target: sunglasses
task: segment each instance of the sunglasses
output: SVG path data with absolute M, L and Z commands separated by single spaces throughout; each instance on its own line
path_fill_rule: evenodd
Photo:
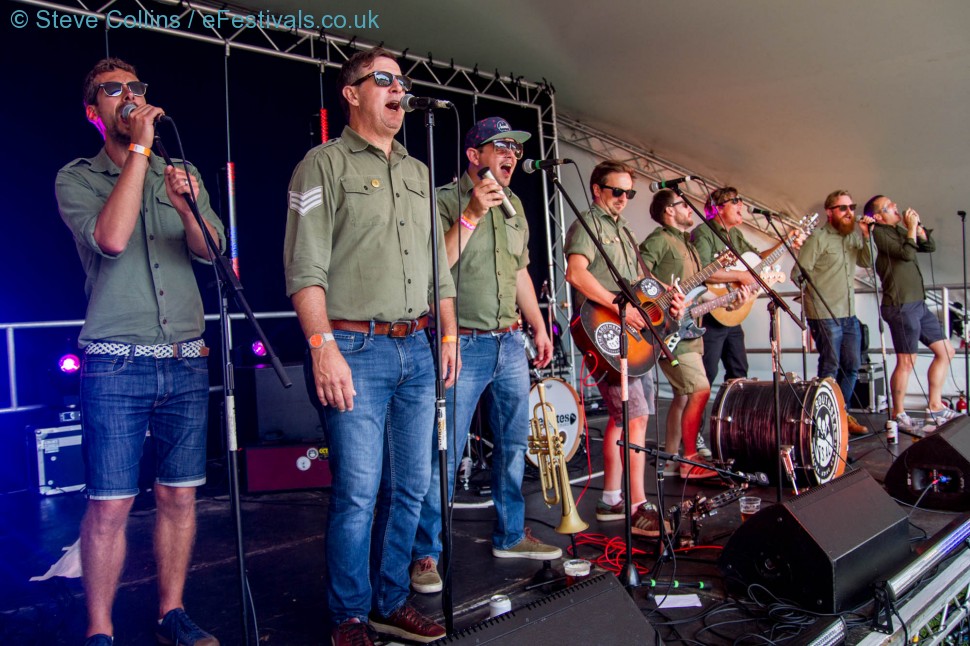
M 390 87 L 395 79 L 396 79 L 406 93 L 411 90 L 412 85 L 412 81 L 409 77 L 402 75 L 396 75 L 389 72 L 376 70 L 361 77 L 350 85 L 357 86 L 361 84 L 367 79 L 373 77 L 375 84 L 379 87 Z
M 147 91 L 148 84 L 140 81 L 133 81 L 126 83 L 112 81 L 99 84 L 98 88 L 102 90 L 107 97 L 116 97 L 122 94 L 123 88 L 127 87 L 128 91 L 135 96 L 144 96 Z
M 496 140 L 488 143 L 491 143 L 496 151 L 510 151 L 517 161 L 523 157 L 524 151 L 522 144 L 511 140 Z
M 733 197 L 735 198 L 730 198 L 718 203 L 718 206 L 723 206 L 729 203 L 735 205 L 743 203 L 744 201 L 742 197 Z
M 834 211 L 844 212 L 848 211 L 853 212 L 857 209 L 857 204 L 850 204 L 848 205 L 835 205 L 829 208 Z
M 673 202 L 668 206 L 671 207 L 675 207 L 686 204 L 686 202 L 682 200 L 681 200 Z
M 601 188 L 607 190 L 612 191 L 613 197 L 618 198 L 625 194 L 629 200 L 635 197 L 637 191 L 632 189 L 626 190 L 619 188 L 610 186 L 605 184 L 600 184 Z

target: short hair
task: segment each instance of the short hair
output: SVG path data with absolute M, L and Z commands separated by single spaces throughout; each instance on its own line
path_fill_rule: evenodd
M 592 171 L 589 183 L 591 194 L 594 186 L 600 185 L 605 177 L 613 173 L 626 173 L 630 175 L 631 179 L 634 179 L 634 172 L 633 168 L 617 160 L 606 160 L 598 164 Z
M 850 193 L 847 190 L 841 189 L 834 191 L 827 196 L 824 203 L 824 209 L 831 209 L 841 196 L 847 196 L 851 197 Z
M 362 69 L 373 65 L 375 60 L 382 57 L 397 61 L 396 57 L 390 51 L 380 47 L 376 47 L 369 50 L 357 52 L 344 62 L 340 70 L 337 83 L 341 106 L 345 116 L 349 119 L 350 114 L 349 105 L 343 95 L 344 87 L 351 85 L 360 78 Z
M 875 204 L 877 200 L 885 198 L 886 196 L 880 194 L 872 197 L 865 203 L 863 212 L 865 216 L 873 217 L 876 211 Z
M 83 100 L 85 106 L 97 104 L 97 95 L 99 88 L 95 81 L 99 75 L 119 69 L 130 73 L 136 76 L 138 75 L 134 66 L 118 58 L 113 58 L 109 57 L 101 60 L 89 71 L 84 80 L 83 87 Z
M 712 191 L 705 202 L 705 214 L 707 219 L 713 219 L 717 214 L 717 209 L 725 199 L 737 197 L 738 191 L 735 187 L 727 186 Z
M 651 218 L 658 223 L 664 225 L 663 218 L 665 211 L 676 199 L 677 195 L 671 189 L 661 189 L 654 195 L 649 208 Z

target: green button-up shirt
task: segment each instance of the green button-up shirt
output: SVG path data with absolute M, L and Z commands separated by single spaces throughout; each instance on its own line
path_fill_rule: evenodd
M 94 231 L 100 213 L 118 180 L 121 171 L 103 148 L 96 157 L 75 159 L 57 173 L 55 190 L 61 217 L 73 233 L 79 256 L 86 275 L 85 288 L 88 304 L 85 321 L 78 340 L 81 347 L 98 340 L 137 344 L 176 343 L 201 336 L 204 328 L 203 307 L 191 262 L 195 258 L 188 246 L 182 220 L 169 199 L 164 184 L 165 161 L 153 155 L 149 160 L 139 217 L 125 251 L 115 256 L 104 253 L 94 239 Z M 222 223 L 210 207 L 209 198 L 197 170 L 190 165 L 189 170 L 198 180 L 197 202 L 202 215 L 218 232 L 220 248 L 226 248 Z
M 657 279 L 667 284 L 671 284 L 671 277 L 683 279 L 698 272 L 702 267 L 698 252 L 691 243 L 689 234 L 670 226 L 663 226 L 655 229 L 642 241 L 639 247 L 640 254 L 646 266 Z M 703 352 L 703 339 L 699 338 L 680 342 L 673 353 L 678 356 L 690 352 Z
M 584 216 L 604 247 L 608 256 L 617 268 L 623 278 L 629 281 L 635 281 L 640 274 L 636 248 L 629 235 L 628 221 L 622 216 L 616 220 L 595 204 Z M 616 292 L 616 287 L 605 261 L 603 260 L 586 230 L 578 220 L 572 224 L 567 233 L 565 245 L 565 256 L 576 254 L 586 257 L 589 261 L 588 271 L 608 290 Z M 577 307 L 585 301 L 585 297 L 577 291 L 576 302 Z
M 458 320 L 460 326 L 480 330 L 492 330 L 509 326 L 517 321 L 516 296 L 516 279 L 518 270 L 527 267 L 529 262 L 528 245 L 528 225 L 521 202 L 510 190 L 505 189 L 517 215 L 507 220 L 500 207 L 491 207 L 473 231 L 462 229 L 461 234 L 470 238 L 460 257 L 460 282 L 458 262 L 452 268 L 452 275 L 458 290 Z M 447 231 L 457 224 L 461 214 L 459 207 L 459 182 L 453 182 L 437 189 L 437 202 L 443 229 Z M 460 180 L 461 207 L 467 206 L 474 183 L 466 172 Z
M 916 257 L 917 253 L 929 253 L 935 251 L 936 246 L 931 236 L 931 230 L 926 230 L 927 237 L 925 241 L 918 238 L 914 240 L 908 237 L 907 229 L 900 225 L 893 226 L 878 224 L 872 228 L 873 241 L 878 252 L 876 260 L 876 268 L 882 284 L 883 294 L 882 304 L 894 306 L 925 300 L 924 282 Z
M 726 248 L 724 244 L 707 225 L 702 223 L 691 231 L 691 240 L 698 253 L 703 266 L 712 263 L 719 252 Z M 753 252 L 759 254 L 758 250 L 747 241 L 742 232 L 740 226 L 732 227 L 729 232 L 718 221 L 714 220 L 710 222 L 718 232 L 726 235 L 739 253 Z
M 854 295 L 855 281 L 855 267 L 869 268 L 873 264 L 868 244 L 857 228 L 847 236 L 843 236 L 828 222 L 823 226 L 817 228 L 806 240 L 799 253 L 798 260 L 809 274 L 816 287 L 836 318 L 846 318 L 855 315 Z M 804 305 L 806 316 L 812 319 L 827 319 L 832 317 L 822 304 L 818 302 L 814 291 L 808 286 Z M 796 264 L 792 271 L 792 280 L 799 281 L 800 273 Z
M 408 155 L 406 148 L 394 140 L 390 158 L 347 126 L 340 137 L 310 150 L 294 171 L 291 179 L 284 249 L 286 291 L 289 296 L 308 286 L 320 286 L 325 290 L 329 318 L 336 320 L 365 320 L 390 321 L 415 318 L 429 311 L 433 286 L 428 168 Z M 443 236 L 439 226 L 440 297 L 453 297 L 455 293 L 447 262 Z

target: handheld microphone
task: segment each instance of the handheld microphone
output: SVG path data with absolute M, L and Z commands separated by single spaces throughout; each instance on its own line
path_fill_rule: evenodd
M 522 162 L 523 171 L 527 174 L 531 174 L 537 170 L 547 170 L 561 165 L 574 163 L 571 159 L 565 158 L 555 158 L 557 159 L 537 160 L 527 159 Z
M 504 213 L 506 219 L 511 219 L 517 214 L 503 188 L 501 191 L 502 197 L 501 207 Z M 478 175 L 480 179 L 488 178 L 494 181 L 497 181 L 489 168 L 485 167 L 478 171 Z
M 454 106 L 450 101 L 424 97 L 417 97 L 410 94 L 405 94 L 400 101 L 400 105 L 403 110 L 407 112 L 418 110 L 449 109 Z
M 128 103 L 122 108 L 121 115 L 122 120 L 127 123 L 131 114 L 138 106 L 133 103 Z M 171 118 L 165 115 L 160 115 L 155 117 L 154 121 L 154 125 L 157 125 L 159 121 L 171 121 Z
M 648 189 L 653 193 L 665 188 L 672 188 L 682 183 L 696 179 L 693 177 L 688 175 L 683 177 L 651 183 Z

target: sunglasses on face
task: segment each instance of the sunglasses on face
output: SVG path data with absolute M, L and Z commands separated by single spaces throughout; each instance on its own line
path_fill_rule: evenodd
M 491 143 L 496 151 L 509 151 L 518 161 L 522 158 L 524 151 L 523 146 L 517 142 L 510 140 L 496 140 L 488 143 Z
M 610 186 L 605 184 L 600 184 L 601 188 L 605 190 L 612 191 L 613 197 L 618 198 L 625 194 L 628 199 L 633 199 L 637 191 L 632 189 L 628 190 Z
M 851 204 L 847 205 L 835 205 L 831 207 L 831 210 L 845 213 L 846 211 L 853 212 L 857 209 L 857 204 Z
M 379 87 L 390 87 L 395 79 L 396 79 L 406 93 L 411 90 L 412 85 L 412 81 L 409 77 L 402 75 L 396 75 L 389 72 L 376 70 L 363 76 L 351 84 L 353 86 L 358 86 L 363 83 L 366 79 L 373 77 L 375 84 Z
M 133 81 L 125 83 L 112 81 L 99 84 L 98 88 L 102 90 L 107 97 L 116 97 L 122 94 L 123 88 L 127 87 L 128 91 L 135 96 L 145 96 L 148 84 L 140 81 Z
M 668 206 L 675 208 L 681 205 L 683 205 L 687 203 L 683 200 L 679 200 L 672 203 Z
M 718 204 L 718 206 L 723 206 L 729 203 L 735 205 L 740 204 L 744 201 L 742 197 L 733 197 L 735 198 L 730 198 L 723 201 Z

